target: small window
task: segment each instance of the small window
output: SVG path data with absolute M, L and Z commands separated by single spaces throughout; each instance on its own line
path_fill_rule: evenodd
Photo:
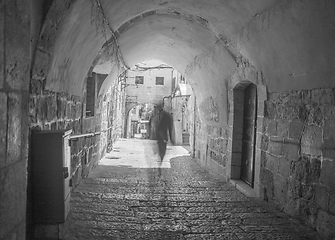
M 180 78 L 180 82 L 181 84 L 185 84 L 186 82 L 185 81 L 185 77 L 181 75 Z
M 144 76 L 135 76 L 135 84 L 144 84 Z
M 164 77 L 156 77 L 156 85 L 164 85 Z

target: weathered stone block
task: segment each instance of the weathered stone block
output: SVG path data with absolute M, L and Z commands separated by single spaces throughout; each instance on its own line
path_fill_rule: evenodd
M 29 95 L 26 91 L 26 93 L 23 93 L 22 100 L 21 113 L 21 137 L 21 159 L 28 159 L 29 151 L 29 125 L 27 124 L 22 124 L 23 123 L 28 123 L 29 121 L 28 108 L 29 110 Z
M 303 183 L 307 183 L 308 182 L 309 174 L 309 159 L 305 157 L 301 157 L 298 161 L 294 162 L 292 162 L 291 167 L 291 176 L 296 180 Z
M 213 97 L 209 97 L 204 101 L 199 104 L 199 108 L 203 114 L 207 121 L 218 122 L 219 120 L 219 111 L 217 101 Z
M 299 216 L 299 209 L 300 203 L 300 199 L 297 199 L 289 198 L 289 196 L 286 204 L 283 209 L 283 211 L 289 215 L 294 217 Z
M 325 158 L 327 158 L 335 160 L 335 139 L 325 139 L 322 145 L 322 156 Z
M 65 124 L 64 120 L 59 120 L 57 124 L 58 125 L 58 129 L 60 130 L 65 129 Z
M 4 73 L 4 64 L 5 64 L 3 56 L 4 56 L 4 48 L 2 47 L 0 49 L 0 57 L 1 55 L 0 64 L 0 89 L 3 89 L 4 85 L 4 77 L 5 77 L 3 73 Z M 1 8 L 0 21 L 0 32 L 3 33 L 4 33 L 4 16 L 3 11 Z M 4 44 L 5 39 L 4 34 L 1 34 L 0 37 L 0 46 L 6 46 Z
M 0 209 L 1 223 L 0 239 L 4 239 L 4 235 L 11 231 L 13 227 L 26 220 L 26 195 L 27 161 L 20 161 L 13 164 L 9 167 L 4 168 L 0 170 L 0 178 L 1 194 Z
M 58 129 L 57 122 L 53 122 L 51 123 L 50 124 L 50 129 L 53 130 L 57 130 Z
M 301 118 L 301 107 L 300 109 L 299 105 L 284 105 L 280 108 L 279 108 L 280 110 L 278 114 L 279 115 L 281 119 L 290 120 L 296 120 Z
M 272 139 L 271 141 L 271 138 L 268 144 L 268 148 L 267 151 L 271 154 L 273 155 L 280 156 L 282 155 L 283 144 L 282 140 L 276 139 Z
M 320 181 L 321 165 L 321 160 L 317 158 L 313 158 L 310 160 L 309 173 L 309 182 L 314 182 L 318 183 Z
M 37 102 L 36 97 L 34 97 L 30 96 L 29 103 L 29 111 L 30 121 L 33 123 L 37 123 Z
M 73 120 L 76 119 L 77 114 L 76 112 L 77 108 L 76 110 L 76 104 L 77 103 L 73 102 L 71 104 L 71 117 Z
M 302 98 L 303 102 L 311 102 L 312 100 L 312 96 L 311 91 L 302 91 L 301 94 L 302 94 Z
M 307 111 L 309 111 L 307 107 L 305 105 L 301 105 L 300 107 L 299 105 L 299 115 L 298 119 L 303 122 L 306 122 L 308 117 L 309 112 Z
M 23 107 L 22 104 L 22 96 L 17 94 L 11 93 L 10 92 L 8 99 L 8 126 L 7 133 L 8 131 L 7 138 L 7 165 L 17 161 L 21 160 L 22 135 L 22 125 L 21 123 Z
M 278 169 L 280 158 L 281 157 L 274 156 L 270 154 L 266 153 L 266 161 L 265 165 L 267 169 L 274 173 L 278 173 Z
M 317 214 L 316 227 L 316 228 L 320 234 L 325 238 L 323 239 L 330 239 L 335 236 L 335 227 L 334 229 L 335 223 L 335 216 L 325 211 L 321 210 L 319 210 Z
M 51 130 L 50 125 L 49 123 L 44 123 L 42 129 L 45 130 Z
M 212 139 L 208 139 L 208 148 L 210 149 L 214 149 L 214 140 Z
M 321 183 L 322 183 L 329 187 L 331 191 L 335 191 L 334 177 L 335 175 L 335 161 L 333 160 L 328 160 L 324 159 L 322 162 L 321 169 L 321 175 L 320 173 L 321 179 Z
M 48 52 L 43 52 L 38 49 L 36 51 L 35 63 L 33 67 L 33 74 L 34 78 L 35 76 L 39 78 L 40 79 L 45 79 L 47 78 L 47 74 L 49 62 L 51 58 L 50 54 L 46 53 Z
M 323 113 L 321 108 L 317 106 L 313 106 L 307 105 L 308 112 L 307 119 L 307 123 L 310 125 L 322 126 L 323 120 Z
M 301 198 L 299 202 L 299 209 L 300 217 L 301 217 L 311 225 L 315 225 L 317 214 L 318 209 L 316 204 L 315 201 L 310 201 L 303 198 Z
M 302 195 L 302 184 L 298 181 L 291 177 L 289 177 L 288 180 L 288 198 L 297 199 L 299 199 Z
M 274 174 L 274 196 L 279 205 L 282 207 L 286 204 L 287 200 L 287 196 L 288 186 L 287 179 L 280 176 L 276 174 Z
M 274 174 L 270 170 L 263 168 L 261 168 L 261 177 L 260 181 L 264 188 L 266 189 L 268 199 L 269 198 L 273 198 L 274 194 Z
M 45 122 L 46 120 L 47 107 L 46 104 L 45 96 L 40 96 L 42 97 L 37 98 L 37 107 L 36 111 L 37 119 L 42 122 Z
M 42 81 L 38 79 L 32 78 L 30 82 L 30 93 L 33 95 L 41 95 L 44 88 L 44 85 Z
M 330 192 L 329 201 L 329 212 L 334 215 L 335 215 L 335 190 L 334 190 Z
M 314 126 L 306 126 L 306 127 L 301 140 L 301 153 L 303 154 L 307 154 L 317 156 L 321 156 L 322 154 L 321 148 L 322 146 L 322 130 L 320 127 Z
M 331 121 L 335 119 L 335 106 L 333 105 L 326 105 L 325 107 L 324 105 L 323 111 L 325 120 L 329 120 Z
M 224 167 L 226 167 L 227 163 L 228 160 L 227 155 L 221 154 L 220 164 L 221 162 L 220 166 L 221 165 Z
M 269 119 L 275 119 L 277 112 L 276 105 L 273 103 L 269 101 L 265 101 L 265 106 L 264 117 L 267 117 Z
M 227 149 L 228 141 L 228 139 L 219 138 L 218 141 L 218 147 L 217 151 L 221 153 L 226 153 Z
M 267 120 L 267 122 L 266 131 L 267 135 L 272 136 L 277 136 L 277 120 Z
M 75 134 L 79 134 L 81 130 L 81 120 L 79 119 L 80 120 L 76 120 L 74 124 L 74 132 Z
M 290 160 L 284 158 L 280 158 L 279 163 L 279 169 L 278 171 L 279 175 L 285 178 L 288 178 L 290 176 L 291 162 Z
M 76 119 L 77 119 L 81 117 L 82 111 L 82 104 L 79 102 L 76 103 L 76 108 L 75 113 L 76 111 L 76 117 L 75 115 Z
M 298 143 L 290 141 L 286 141 L 285 139 L 284 143 L 282 153 L 283 156 L 290 160 L 297 161 L 299 159 L 299 155 L 300 145 Z
M 316 89 L 312 91 L 311 92 L 311 100 L 320 105 L 333 105 L 334 103 L 334 94 L 332 90 L 333 89 Z
M 315 192 L 315 200 L 319 208 L 320 208 L 326 211 L 328 210 L 329 203 L 330 197 L 328 188 L 320 185 L 316 185 L 314 186 Z
M 334 139 L 335 142 L 335 121 L 334 121 L 335 119 L 328 119 L 324 121 L 324 126 L 323 139 Z
M 54 94 L 50 94 L 50 95 L 46 97 L 46 118 L 49 122 L 53 120 L 57 117 L 57 102 L 56 95 Z
M 264 168 L 266 167 L 267 155 L 268 153 L 265 152 L 261 150 L 256 150 L 259 151 L 260 155 L 260 165 L 263 169 Z
M 270 93 L 268 97 L 270 101 L 274 102 L 275 103 L 283 102 L 282 101 L 283 93 L 279 93 L 277 92 L 278 93 L 274 92 L 276 93 Z
M 300 139 L 302 135 L 303 123 L 299 121 L 293 121 L 289 123 L 289 137 L 290 139 L 294 139 L 298 140 Z
M 29 63 L 31 62 L 26 60 L 29 59 L 30 32 L 29 29 L 29 18 L 24 19 L 20 19 L 16 14 L 6 14 L 6 22 L 10 23 L 10 27 L 6 27 L 5 37 L 6 39 L 6 47 L 5 51 L 6 57 L 5 69 L 6 73 L 6 82 L 10 88 L 18 90 L 29 90 Z M 24 1 L 20 1 L 20 5 L 25 6 L 29 9 L 29 6 Z M 7 6 L 7 9 L 11 8 Z
M 7 127 L 7 97 L 6 93 L 0 92 L 0 136 L 0 169 L 6 165 L 6 145 Z
M 72 117 L 71 112 L 71 107 L 72 103 L 71 102 L 67 102 L 66 107 L 66 117 L 67 119 L 71 119 L 71 115 Z
M 315 197 L 315 190 L 313 185 L 307 184 L 302 184 L 301 193 L 301 197 L 306 200 L 310 201 L 314 201 Z

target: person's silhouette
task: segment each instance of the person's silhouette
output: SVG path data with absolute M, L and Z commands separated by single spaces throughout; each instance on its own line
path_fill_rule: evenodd
M 172 115 L 162 109 L 160 109 L 159 117 L 159 121 L 157 135 L 159 151 L 159 153 L 161 161 L 162 161 L 164 157 L 166 152 L 166 148 L 168 140 L 168 133 L 171 141 L 172 142 Z

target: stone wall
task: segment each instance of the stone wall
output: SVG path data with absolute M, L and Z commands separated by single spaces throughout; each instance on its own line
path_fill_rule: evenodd
M 12 239 L 11 240 L 25 239 L 26 227 L 26 196 L 27 178 L 28 144 L 28 100 L 29 72 L 30 22 L 29 1 L 19 1 L 3 0 L 0 5 L 0 102 L 0 240 Z
M 275 203 L 288 214 L 299 218 L 315 228 L 328 240 L 335 236 L 335 192 L 334 184 L 335 172 L 335 89 L 317 89 L 316 90 L 279 93 L 271 93 L 265 105 L 265 115 L 263 133 L 261 145 L 261 183 L 264 193 L 264 199 Z
M 191 142 L 195 141 L 195 148 L 194 155 L 196 159 L 202 167 L 206 168 L 211 174 L 217 177 L 222 179 L 227 180 L 226 170 L 226 166 L 228 158 L 227 152 L 228 142 L 228 132 L 225 128 L 218 126 L 214 124 L 207 123 L 203 121 L 199 118 L 199 113 L 197 110 L 195 121 L 195 139 L 191 138 Z
M 30 94 L 29 109 L 31 129 L 34 130 L 55 130 L 72 129 L 74 136 L 83 133 L 92 133 L 100 131 L 100 115 L 88 118 L 83 118 L 82 113 L 83 105 L 79 97 L 73 96 L 69 96 L 63 93 L 57 93 L 45 90 L 44 89 L 44 81 L 33 79 L 31 81 Z M 93 163 L 98 160 L 99 152 L 99 144 L 100 136 L 98 135 L 93 137 L 79 138 L 71 141 L 71 171 L 73 186 L 77 184 L 82 176 L 87 176 L 89 169 Z
M 125 90 L 122 86 L 120 82 L 112 87 L 111 88 L 110 102 L 109 109 L 109 114 L 108 118 L 110 130 L 110 142 L 111 146 L 117 139 L 123 137 L 124 133 L 126 114 L 126 99 Z
M 171 99 L 171 113 L 173 117 L 173 133 L 172 133 L 174 141 L 174 144 L 179 145 L 183 145 L 183 130 L 188 133 L 190 132 L 191 122 L 194 121 L 194 116 L 193 112 L 189 111 L 190 107 L 195 108 L 192 106 L 188 106 L 191 104 L 195 104 L 189 101 L 190 96 L 176 96 Z M 183 129 L 183 121 L 187 121 L 188 123 L 188 127 L 187 129 Z
M 72 135 L 79 135 L 85 133 L 93 133 L 101 131 L 101 114 L 96 114 L 95 116 L 87 118 L 83 116 L 83 111 L 84 107 L 83 100 L 78 97 L 65 94 L 52 92 L 44 89 L 45 85 L 45 80 L 32 78 L 30 85 L 29 114 L 30 120 L 30 131 L 47 130 L 67 130 L 72 129 Z M 71 175 L 72 188 L 76 187 L 82 178 L 87 177 L 91 168 L 95 166 L 106 148 L 106 142 L 100 143 L 101 133 L 94 136 L 76 138 L 70 141 L 71 147 L 71 168 L 70 177 Z M 33 186 L 31 184 L 30 174 L 32 170 L 30 167 L 32 159 L 28 160 L 28 202 L 27 213 L 28 239 L 34 239 L 35 234 L 32 219 L 32 198 L 31 194 Z M 49 232 L 40 225 L 38 229 Z M 59 228 L 55 224 L 55 228 Z

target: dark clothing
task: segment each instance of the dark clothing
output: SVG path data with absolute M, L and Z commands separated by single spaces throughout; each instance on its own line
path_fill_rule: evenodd
M 159 116 L 159 121 L 157 135 L 158 142 L 159 148 L 159 152 L 161 160 L 163 160 L 164 157 L 166 152 L 166 147 L 168 140 L 168 133 L 170 137 L 171 142 L 172 140 L 172 117 L 170 114 L 163 110 L 161 110 Z

